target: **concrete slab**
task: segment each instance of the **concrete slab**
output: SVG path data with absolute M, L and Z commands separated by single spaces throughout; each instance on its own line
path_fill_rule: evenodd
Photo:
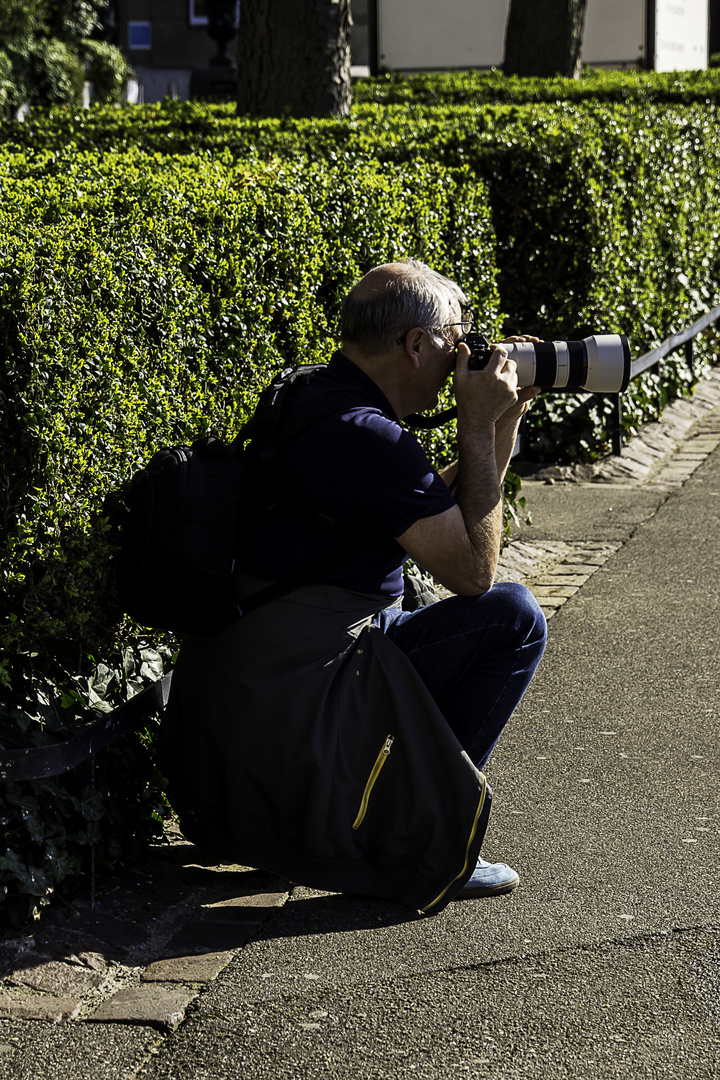
M 537 541 L 550 539 L 570 541 L 626 541 L 637 527 L 654 515 L 667 496 L 667 492 L 648 487 L 595 484 L 553 484 L 523 481 L 523 490 L 532 519 L 532 525 L 523 527 L 521 533 L 522 539 Z
M 24 986 L 61 996 L 67 995 L 80 997 L 103 982 L 104 974 L 84 967 L 60 961 L 49 961 L 18 971 L 8 981 L 9 985 Z
M 87 1022 L 105 1024 L 137 1024 L 153 1026 L 166 1031 L 173 1031 L 184 1018 L 187 1007 L 198 994 L 198 990 L 188 987 L 170 988 L 150 982 L 121 990 L 105 1001 L 87 1018 Z
M 186 956 L 172 957 L 154 962 L 148 966 L 141 976 L 142 981 L 160 982 L 201 983 L 212 981 L 229 962 L 232 957 L 231 951 L 221 953 L 203 953 Z
M 76 1015 L 81 1004 L 82 997 L 71 998 L 63 997 L 55 994 L 49 995 L 14 993 L 0 993 L 0 1019 L 31 1020 L 43 1020 L 58 1023 L 68 1019 Z

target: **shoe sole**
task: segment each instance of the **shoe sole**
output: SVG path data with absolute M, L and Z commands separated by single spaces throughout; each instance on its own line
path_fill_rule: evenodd
M 462 899 L 483 898 L 506 894 L 515 890 L 519 884 L 519 876 L 512 880 L 505 881 L 494 886 L 480 886 L 474 887 L 470 885 L 465 886 L 456 894 L 455 899 Z

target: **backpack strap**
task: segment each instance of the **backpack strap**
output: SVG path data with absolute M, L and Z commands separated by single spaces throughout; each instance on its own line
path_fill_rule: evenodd
M 233 445 L 241 447 L 250 440 L 262 434 L 269 438 L 274 438 L 278 428 L 284 419 L 287 409 L 285 404 L 288 393 L 292 387 L 303 383 L 308 384 L 314 373 L 324 369 L 325 365 L 316 364 L 284 369 L 268 386 L 262 390 L 253 413 L 233 441 Z
M 358 403 L 356 396 L 350 392 L 329 387 L 304 402 L 300 408 L 292 409 L 288 403 L 289 391 L 300 383 L 309 384 L 314 374 L 325 369 L 326 365 L 304 365 L 294 369 L 287 369 L 271 383 L 261 395 L 254 413 L 238 437 L 243 442 L 250 441 L 246 453 L 252 469 L 253 464 L 263 473 L 263 488 L 266 493 L 276 493 L 277 497 L 265 507 L 270 510 L 282 500 L 291 503 L 319 531 L 347 532 L 331 516 L 313 508 L 303 496 L 289 485 L 281 456 L 292 441 L 316 422 L 343 409 L 356 407 Z
M 287 396 L 290 388 L 302 382 L 308 383 L 315 372 L 325 369 L 325 365 L 303 365 L 297 368 L 284 370 L 262 393 L 254 413 L 233 442 L 240 450 L 246 442 L 250 442 L 249 452 L 266 474 L 268 487 L 278 492 L 278 501 L 283 498 L 294 503 L 314 527 L 322 531 L 344 531 L 330 516 L 308 505 L 301 496 L 290 490 L 280 454 L 301 433 L 318 421 L 346 407 L 354 407 L 359 403 L 349 391 L 327 389 L 288 415 Z M 240 611 L 244 614 L 313 582 L 322 574 L 334 571 L 361 551 L 366 543 L 366 537 L 362 536 L 333 559 L 325 558 L 312 566 L 273 583 L 244 601 Z
M 313 375 L 325 369 L 326 365 L 316 364 L 286 369 L 262 391 L 253 414 L 234 441 L 244 443 L 256 438 L 259 442 L 258 455 L 261 460 L 272 456 L 309 426 L 345 406 L 352 407 L 359 403 L 350 392 L 328 388 L 309 401 L 301 408 L 288 413 L 288 396 L 292 400 L 291 390 L 303 384 L 307 386 L 312 381 Z

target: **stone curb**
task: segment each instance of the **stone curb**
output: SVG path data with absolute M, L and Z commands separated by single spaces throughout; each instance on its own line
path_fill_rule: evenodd
M 498 578 L 515 581 L 526 585 L 537 599 L 546 617 L 549 618 L 574 595 L 597 569 L 602 565 L 622 546 L 620 541 L 597 543 L 590 542 L 580 543 L 513 541 L 502 553 L 498 569 Z
M 665 483 L 658 473 L 678 452 L 691 456 L 696 452 L 702 452 L 701 443 L 696 448 L 684 446 L 695 424 L 709 416 L 720 402 L 720 366 L 710 370 L 705 378 L 695 386 L 691 397 L 677 399 L 665 408 L 659 420 L 647 423 L 624 446 L 620 457 L 609 455 L 593 465 L 557 465 L 533 468 L 526 472 L 525 479 L 552 483 L 562 481 L 577 483 L 629 483 L 648 480 L 653 483 Z M 713 425 L 706 436 L 709 441 L 720 431 L 719 425 Z M 671 483 L 682 483 L 674 477 Z
M 135 986 L 118 991 L 105 1001 L 87 1018 L 88 1022 L 109 1023 L 138 1024 L 153 1026 L 169 1032 L 175 1030 L 184 1018 L 187 1007 L 200 992 L 200 988 L 186 986 L 180 987 L 167 987 L 158 984 L 151 987 Z
M 49 911 L 37 931 L 0 943 L 0 962 L 5 969 L 0 984 L 0 1019 L 145 1025 L 170 1033 L 181 1023 L 190 1004 L 288 897 L 288 883 L 268 873 L 238 866 L 209 866 L 197 860 L 197 850 L 170 829 L 168 846 L 155 848 L 153 861 L 117 886 L 111 880 L 99 892 L 96 908 L 80 900 L 71 911 Z

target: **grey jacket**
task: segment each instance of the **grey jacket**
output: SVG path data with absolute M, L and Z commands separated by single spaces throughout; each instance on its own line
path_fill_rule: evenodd
M 308 586 L 256 610 L 213 637 L 184 639 L 161 732 L 161 765 L 170 782 L 170 795 L 186 835 L 218 858 L 275 872 L 293 881 L 319 889 L 390 898 L 426 912 L 441 911 L 474 870 L 492 799 L 484 777 L 464 752 L 408 659 L 372 622 L 372 617 L 388 601 L 330 586 Z M 250 592 L 260 584 L 246 578 L 244 588 Z

